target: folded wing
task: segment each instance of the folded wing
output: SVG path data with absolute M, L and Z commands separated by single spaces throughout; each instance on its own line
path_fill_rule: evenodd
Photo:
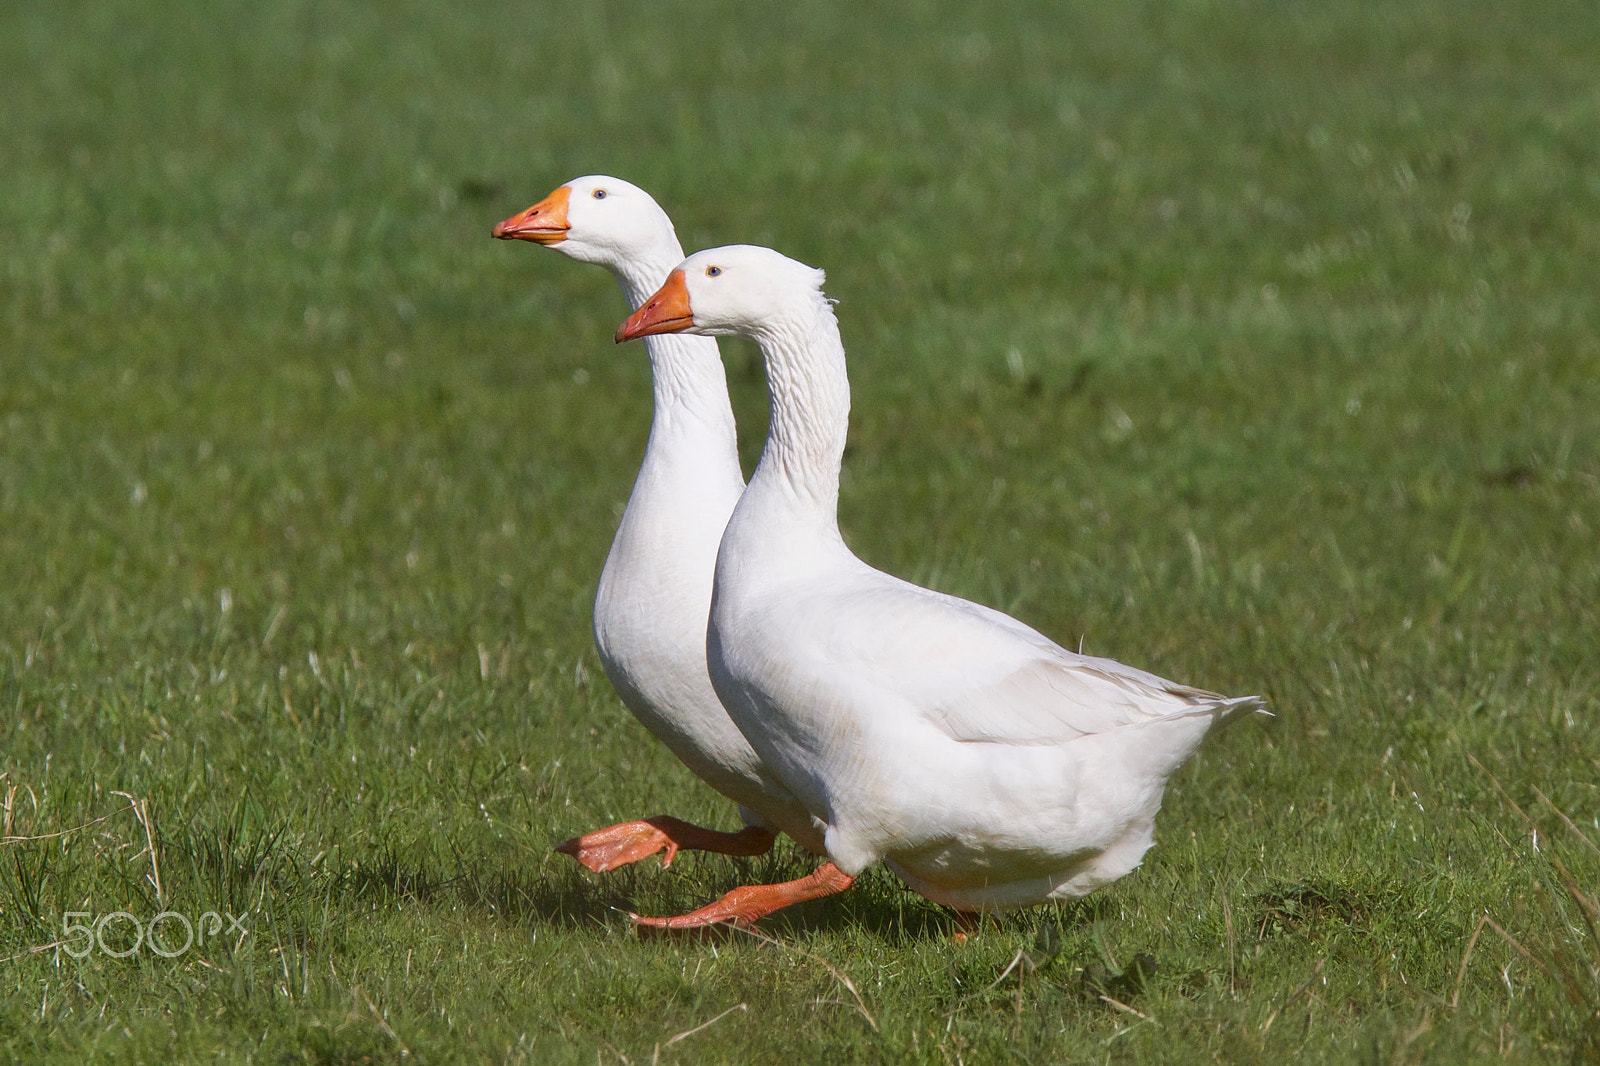
M 1230 712 L 1260 705 L 1252 698 L 1233 700 L 1109 660 L 1069 652 L 1031 628 L 999 612 L 877 573 L 846 597 L 827 632 L 828 657 L 911 704 L 924 720 L 956 741 L 1010 745 L 1050 745 L 1168 717 Z

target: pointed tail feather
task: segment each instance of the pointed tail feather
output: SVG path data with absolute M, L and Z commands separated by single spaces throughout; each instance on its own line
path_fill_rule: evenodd
M 1150 720 L 1152 722 L 1160 722 L 1206 715 L 1213 716 L 1213 729 L 1242 718 L 1248 711 L 1268 718 L 1275 717 L 1266 707 L 1264 699 L 1258 695 L 1245 697 L 1223 698 L 1179 710 Z

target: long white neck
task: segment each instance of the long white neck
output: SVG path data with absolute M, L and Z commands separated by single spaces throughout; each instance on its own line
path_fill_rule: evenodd
M 765 359 L 771 409 L 769 435 L 751 485 L 786 494 L 797 508 L 815 518 L 836 534 L 840 470 L 847 437 L 850 396 L 844 349 L 835 315 L 826 299 L 819 293 L 795 313 L 767 321 L 754 333 Z
M 703 454 L 692 457 L 696 462 L 714 461 L 738 469 L 736 429 L 719 349 L 714 338 L 686 335 L 656 335 L 645 338 L 645 348 L 651 362 L 654 399 L 654 412 L 646 462 L 659 458 L 657 446 L 670 437 L 692 436 L 713 453 L 715 458 Z M 676 238 L 663 242 L 650 254 L 615 265 L 613 272 L 631 309 L 635 310 L 655 292 L 684 255 Z

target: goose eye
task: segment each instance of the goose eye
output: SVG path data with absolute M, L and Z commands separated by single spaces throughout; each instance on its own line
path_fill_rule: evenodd
M 607 195 L 606 189 L 595 189 L 592 194 L 593 198 L 598 200 L 605 199 Z
M 716 277 L 720 275 L 723 270 L 718 266 L 708 266 L 705 272 L 707 277 Z

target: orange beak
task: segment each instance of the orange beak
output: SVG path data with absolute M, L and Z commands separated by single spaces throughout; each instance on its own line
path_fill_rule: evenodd
M 650 335 L 677 332 L 693 326 L 693 316 L 683 270 L 674 270 L 660 289 L 623 322 L 616 332 L 614 340 L 618 343 Z
M 569 227 L 567 212 L 571 189 L 567 186 L 561 186 L 541 201 L 521 212 L 495 225 L 492 234 L 494 238 L 528 240 L 543 245 L 557 244 L 566 238 Z

